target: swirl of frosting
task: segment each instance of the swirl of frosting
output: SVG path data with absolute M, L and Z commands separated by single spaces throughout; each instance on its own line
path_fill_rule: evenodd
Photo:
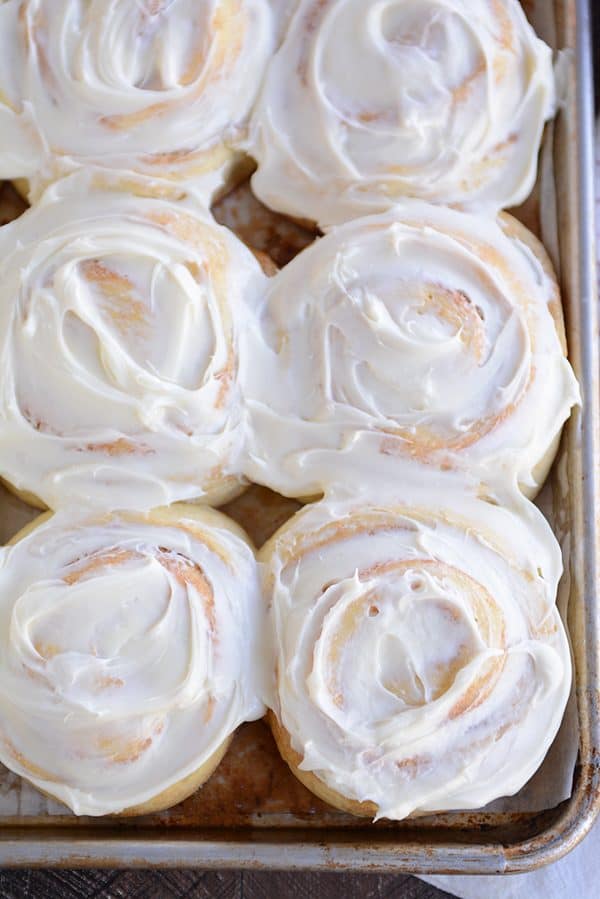
M 360 457 L 395 457 L 398 477 L 406 464 L 478 472 L 481 481 L 515 482 L 532 495 L 547 473 L 562 425 L 578 396 L 578 387 L 565 354 L 559 294 L 551 267 L 541 245 L 515 220 L 503 214 L 499 221 L 415 201 L 405 201 L 386 213 L 340 225 L 297 257 L 270 282 L 255 325 L 246 336 L 248 358 L 242 366 L 252 424 L 246 473 L 251 479 L 291 496 L 309 495 L 350 483 Z
M 276 33 L 268 0 L 51 0 L 9 0 L 0 7 L 0 124 L 0 173 L 4 178 L 27 177 L 43 184 L 78 165 L 100 164 L 180 180 L 204 179 L 212 190 L 242 158 L 239 147 L 247 132 L 247 117 L 257 94 Z
M 241 722 L 261 717 L 265 676 L 261 674 L 262 606 L 255 556 L 242 531 L 223 515 L 206 508 L 178 505 L 139 515 L 128 513 L 99 517 L 65 511 L 38 519 L 0 552 L 0 617 L 2 625 L 2 653 L 0 687 L 0 760 L 11 769 L 79 814 L 95 815 L 156 810 L 179 802 L 208 777 L 224 753 L 233 732 Z
M 395 506 L 326 501 L 304 508 L 259 553 L 266 565 L 266 584 L 277 656 L 272 725 L 281 753 L 304 785 L 331 804 L 356 814 L 400 819 L 416 812 L 480 807 L 494 799 L 517 792 L 540 765 L 559 727 L 570 689 L 571 667 L 567 637 L 554 604 L 560 568 L 560 551 L 543 518 L 532 505 L 523 514 L 469 499 L 463 493 L 445 496 L 442 509 L 428 490 L 426 499 Z M 462 508 L 460 517 L 448 509 Z
M 244 325 L 247 301 L 263 288 L 264 276 L 256 259 L 235 236 L 219 225 L 193 201 L 144 196 L 94 184 L 94 177 L 79 174 L 49 189 L 39 203 L 0 233 L 0 309 L 2 385 L 0 392 L 0 472 L 9 483 L 55 508 L 72 500 L 104 505 L 108 508 L 148 508 L 180 499 L 199 497 L 216 504 L 240 489 L 238 458 L 244 438 L 238 372 L 238 333 Z
M 536 37 L 517 0 L 304 0 L 300 0 L 284 42 L 272 61 L 253 117 L 252 151 L 260 164 L 252 182 L 256 195 L 269 206 L 293 216 L 330 225 L 386 208 L 404 195 L 496 211 L 523 201 L 534 184 L 538 150 L 544 124 L 554 110 L 554 86 L 550 48 Z

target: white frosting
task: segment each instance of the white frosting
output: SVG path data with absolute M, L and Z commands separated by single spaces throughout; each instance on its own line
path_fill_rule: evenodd
M 247 303 L 266 281 L 257 261 L 235 236 L 214 222 L 195 202 L 137 196 L 124 190 L 96 187 L 91 177 L 75 177 L 47 191 L 41 202 L 0 232 L 0 473 L 17 487 L 33 493 L 52 508 L 72 500 L 119 508 L 144 508 L 202 495 L 207 500 L 218 500 L 239 482 L 239 455 L 244 441 L 237 354 L 238 333 L 244 328 Z
M 579 395 L 576 381 L 563 351 L 553 315 L 560 318 L 560 300 L 551 272 L 523 240 L 534 239 L 511 219 L 503 219 L 502 228 L 491 219 L 408 200 L 388 212 L 337 227 L 298 256 L 271 281 L 255 326 L 245 334 L 242 372 L 251 422 L 246 475 L 287 495 L 302 496 L 353 484 L 359 464 L 375 476 L 384 456 L 390 458 L 389 474 L 398 481 L 414 477 L 416 464 L 432 469 L 465 470 L 489 483 L 516 483 L 532 494 L 545 473 L 535 467 L 549 455 L 562 426 Z
M 265 579 L 276 649 L 277 684 L 271 704 L 302 760 L 299 769 L 314 772 L 327 786 L 350 799 L 375 803 L 378 817 L 400 819 L 414 812 L 481 807 L 495 798 L 516 793 L 539 766 L 558 729 L 570 690 L 571 670 L 568 642 L 554 603 L 561 565 L 559 548 L 541 514 L 528 503 L 513 511 L 473 499 L 465 492 L 440 494 L 425 485 L 417 498 L 398 505 L 351 501 L 322 502 L 305 508 L 267 545 Z
M 0 113 L 0 177 L 30 177 L 37 186 L 76 166 L 93 163 L 173 178 L 197 180 L 216 170 L 221 174 L 205 179 L 209 191 L 217 186 L 247 130 L 246 120 L 257 93 L 276 33 L 268 0 L 51 0 L 9 0 L 0 7 Z
M 261 717 L 264 676 L 260 672 L 259 636 L 263 631 L 260 591 L 254 553 L 242 538 L 231 532 L 226 518 L 204 509 L 200 520 L 190 517 L 184 506 L 149 518 L 117 515 L 94 519 L 83 514 L 58 513 L 13 545 L 0 550 L 0 759 L 5 765 L 70 806 L 78 814 L 98 815 L 116 812 L 148 801 L 201 767 L 222 745 L 240 722 Z
M 544 122 L 553 113 L 554 89 L 550 48 L 536 37 L 517 0 L 300 0 L 285 40 L 270 65 L 253 120 L 251 151 L 260 164 L 252 185 L 259 198 L 274 209 L 329 225 L 388 207 L 397 197 L 408 196 L 496 211 L 523 201 L 534 184 L 538 149 Z

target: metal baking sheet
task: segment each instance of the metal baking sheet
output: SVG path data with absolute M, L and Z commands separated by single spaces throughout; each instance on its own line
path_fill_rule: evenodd
M 589 830 L 600 805 L 599 759 L 600 733 L 599 709 L 598 526 L 596 519 L 600 507 L 598 329 L 594 250 L 592 83 L 588 0 L 555 0 L 553 20 L 549 23 L 550 0 L 524 0 L 525 8 L 546 40 L 560 48 L 564 95 L 556 124 L 547 130 L 545 155 L 555 176 L 551 191 L 536 195 L 520 212 L 520 217 L 543 236 L 560 273 L 571 360 L 582 386 L 585 405 L 570 418 L 552 479 L 557 514 L 555 525 L 566 549 L 567 571 L 562 590 L 568 590 L 568 621 L 575 659 L 579 749 L 571 797 L 546 811 L 488 811 L 438 815 L 397 823 L 383 821 L 373 825 L 331 809 L 303 788 L 280 758 L 267 728 L 261 721 L 241 727 L 219 769 L 202 789 L 179 806 L 159 814 L 135 819 L 76 818 L 7 772 L 0 779 L 0 866 L 13 865 L 312 868 L 427 873 L 494 873 L 531 870 L 568 852 Z M 297 504 L 255 486 L 229 509 L 260 543 L 297 508 Z M 260 240 L 282 264 L 312 237 L 291 223 L 282 226 L 273 219 L 264 221 Z M 232 202 L 223 201 L 219 217 L 252 242 L 253 221 Z M 8 217 L 20 213 L 19 200 L 5 187 L 0 206 L 15 204 Z M 15 517 L 34 514 L 4 497 Z

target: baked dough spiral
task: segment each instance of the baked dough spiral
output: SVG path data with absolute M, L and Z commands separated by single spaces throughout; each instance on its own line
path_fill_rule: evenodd
M 516 483 L 531 496 L 537 491 L 551 463 L 560 430 L 578 396 L 577 384 L 566 357 L 559 295 L 552 268 L 539 242 L 515 220 L 503 214 L 499 220 L 406 200 L 388 212 L 338 226 L 297 257 L 270 282 L 256 327 L 245 338 L 250 348 L 243 372 L 251 419 L 247 469 L 249 478 L 289 496 L 311 495 L 353 482 L 359 462 L 376 473 L 382 455 L 396 460 L 396 480 L 415 476 L 406 465 L 474 473 L 484 482 Z
M 415 813 L 478 807 L 519 790 L 541 763 L 559 727 L 570 689 L 571 667 L 567 639 L 554 603 L 561 568 L 560 551 L 545 521 L 533 506 L 511 511 L 446 492 L 441 506 L 429 488 L 424 497 L 381 506 L 369 501 L 320 502 L 302 510 L 270 540 L 259 554 L 266 567 L 265 581 L 277 658 L 271 722 L 280 751 L 299 780 L 330 804 L 355 814 L 400 819 Z
M 9 178 L 26 177 L 34 182 L 34 196 L 42 185 L 77 166 L 95 164 L 162 177 L 203 183 L 211 194 L 244 159 L 239 148 L 246 135 L 248 117 L 275 41 L 273 15 L 267 0 L 12 0 L 0 5 L 0 176 Z
M 236 237 L 218 224 L 192 200 L 134 194 L 115 183 L 97 183 L 97 175 L 78 174 L 48 189 L 40 203 L 0 232 L 0 355 L 2 374 L 0 393 L 0 473 L 11 484 L 54 508 L 72 501 L 101 504 L 106 508 L 146 508 L 196 496 L 217 505 L 241 489 L 238 459 L 244 440 L 238 369 L 238 334 L 244 326 L 247 305 L 266 280 L 256 259 Z
M 144 813 L 171 806 L 193 792 L 217 766 L 237 725 L 261 716 L 264 681 L 260 644 L 264 631 L 263 610 L 255 556 L 243 532 L 220 512 L 182 504 L 145 514 L 121 513 L 98 517 L 65 511 L 37 519 L 0 552 L 0 610 L 2 641 L 0 692 L 0 758 L 7 767 L 80 814 Z
M 272 61 L 253 118 L 252 151 L 259 163 L 252 187 L 259 198 L 274 209 L 327 226 L 384 209 L 403 196 L 497 211 L 525 200 L 534 183 L 539 145 L 545 120 L 554 112 L 554 85 L 550 48 L 537 38 L 517 0 L 310 0 L 300 0 L 284 42 Z

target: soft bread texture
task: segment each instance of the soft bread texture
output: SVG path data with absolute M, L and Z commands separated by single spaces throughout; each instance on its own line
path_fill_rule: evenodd
M 534 184 L 540 140 L 545 122 L 554 112 L 554 84 L 551 49 L 537 38 L 517 0 L 427 0 L 423 2 L 388 0 L 366 4 L 363 0 L 299 0 L 283 44 L 270 64 L 253 118 L 251 149 L 259 164 L 252 183 L 256 195 L 270 207 L 299 219 L 314 221 L 324 227 L 383 210 L 406 196 L 494 213 L 524 201 Z
M 375 803 L 367 801 L 360 802 L 343 795 L 338 791 L 330 787 L 312 771 L 303 770 L 301 766 L 303 759 L 302 755 L 294 750 L 292 746 L 290 736 L 273 712 L 269 711 L 266 716 L 280 754 L 298 780 L 309 790 L 321 800 L 343 812 L 359 817 L 375 818 L 379 809 Z
M 2 552 L 0 614 L 4 623 L 3 674 L 0 684 L 1 757 L 4 764 L 80 814 L 144 814 L 167 808 L 188 796 L 210 776 L 225 753 L 237 724 L 262 716 L 264 691 L 263 610 L 253 549 L 240 527 L 216 510 L 177 504 L 144 515 L 124 512 L 100 516 L 70 512 L 42 515 L 16 535 Z
M 562 425 L 579 398 L 578 385 L 568 362 L 558 287 L 550 262 L 538 240 L 506 213 L 496 220 L 414 201 L 405 201 L 385 213 L 339 225 L 298 256 L 269 283 L 258 315 L 245 335 L 242 371 L 250 420 L 245 472 L 247 477 L 291 497 L 327 493 L 353 484 L 359 470 L 374 478 L 383 463 L 396 484 L 445 471 L 459 472 L 487 485 L 515 485 L 531 498 L 537 492 L 554 457 Z
M 241 149 L 247 134 L 247 120 L 276 40 L 274 13 L 267 0 L 155 0 L 151 3 L 132 3 L 128 0 L 96 0 L 82 5 L 78 0 L 55 0 L 49 5 L 39 0 L 9 0 L 0 7 L 0 177 L 21 179 L 30 197 L 38 197 L 43 186 L 78 168 L 96 165 L 194 185 L 208 200 L 251 171 L 252 163 Z
M 502 507 L 477 498 L 462 490 L 440 494 L 432 483 L 416 489 L 403 485 L 401 499 L 376 502 L 371 487 L 357 498 L 324 501 L 299 511 L 260 551 L 275 657 L 270 723 L 281 753 L 299 779 L 320 798 L 352 814 L 395 819 L 435 811 L 478 807 L 520 790 L 541 763 L 559 727 L 570 690 L 571 666 L 567 637 L 554 603 L 561 566 L 560 549 L 540 512 L 524 500 Z
M 151 799 L 138 805 L 130 807 L 115 814 L 119 817 L 130 817 L 153 814 L 173 807 L 186 799 L 198 790 L 216 770 L 229 748 L 232 738 L 231 736 L 223 741 L 221 745 L 209 759 L 194 772 L 163 791 Z

